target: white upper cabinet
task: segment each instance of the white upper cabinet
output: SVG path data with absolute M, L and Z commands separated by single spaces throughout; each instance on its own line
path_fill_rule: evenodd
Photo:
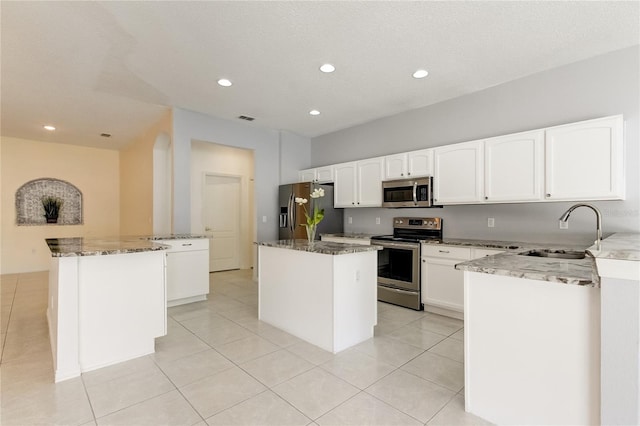
M 333 182 L 334 178 L 333 175 L 334 169 L 334 165 L 312 168 L 299 171 L 299 182 L 305 182 L 328 183 Z
M 483 140 L 462 143 L 434 148 L 434 203 L 439 205 L 450 204 L 468 204 L 479 203 L 483 201 L 483 183 L 484 179 L 483 170 L 484 161 L 483 150 Z
M 401 179 L 406 177 L 407 171 L 407 156 L 406 152 L 401 154 L 390 155 L 385 157 L 385 168 L 384 179 L 386 180 Z
M 533 131 L 503 136 L 485 140 L 484 145 L 485 178 L 484 183 L 484 193 L 485 201 L 490 203 L 505 202 L 522 202 L 543 200 L 542 191 L 543 187 L 544 159 L 543 151 L 544 145 L 544 130 Z
M 306 169 L 304 170 L 300 170 L 299 173 L 299 182 L 315 182 L 316 178 L 316 169 Z
M 429 176 L 433 174 L 433 148 L 386 156 L 384 160 L 385 167 L 384 180 L 402 179 L 409 177 L 416 177 Z
M 382 204 L 382 192 L 381 185 L 383 173 L 384 158 L 375 158 L 356 162 L 343 163 L 334 166 L 334 206 L 342 208 L 349 207 L 380 207 Z
M 624 172 L 623 116 L 613 116 L 600 119 L 590 120 L 546 129 L 545 140 L 545 163 L 546 167 L 545 198 L 549 201 L 572 200 L 590 200 L 625 199 Z
M 382 204 L 382 180 L 384 165 L 384 158 L 374 158 L 357 162 L 357 196 L 356 205 L 360 207 L 380 207 Z
M 422 150 L 414 151 L 407 153 L 407 169 L 409 177 L 433 176 L 433 157 L 434 149 L 424 149 Z

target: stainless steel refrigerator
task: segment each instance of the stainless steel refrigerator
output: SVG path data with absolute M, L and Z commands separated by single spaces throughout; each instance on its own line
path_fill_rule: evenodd
M 284 185 L 279 186 L 279 239 L 306 239 L 307 237 L 305 228 L 306 220 L 303 207 L 294 202 L 296 197 L 305 198 L 309 201 L 305 206 L 311 216 L 313 213 L 311 210 L 311 199 L 310 195 L 314 188 L 323 188 L 325 193 L 324 197 L 312 200 L 320 207 L 324 209 L 324 218 L 317 227 L 316 235 L 316 239 L 320 239 L 320 234 L 325 233 L 343 233 L 343 209 L 337 209 L 333 207 L 334 200 L 333 193 L 333 185 L 319 184 L 307 182 Z

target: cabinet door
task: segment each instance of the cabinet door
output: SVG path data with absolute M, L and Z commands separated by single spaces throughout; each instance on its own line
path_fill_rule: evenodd
M 323 167 L 319 167 L 315 169 L 316 181 L 320 183 L 329 183 L 334 181 L 333 170 L 334 172 L 334 170 L 333 166 L 325 166 Z
M 555 127 L 546 130 L 545 139 L 546 175 L 545 198 L 550 201 L 571 200 L 624 199 L 623 116 L 614 116 Z
M 535 201 L 542 200 L 543 174 L 543 155 L 544 133 L 543 129 L 538 131 L 527 132 L 489 139 L 485 141 L 485 183 L 484 193 L 486 202 L 502 202 Z
M 316 179 L 316 170 L 314 169 L 305 169 L 307 170 L 303 170 L 299 171 L 299 182 L 314 182 Z
M 342 208 L 349 207 L 355 207 L 356 181 L 356 162 L 351 162 L 349 163 L 343 163 L 334 166 L 334 207 Z
M 383 158 L 374 158 L 357 162 L 357 187 L 356 206 L 363 207 L 380 207 L 382 204 L 382 187 L 383 165 Z
M 196 250 L 194 251 L 189 251 L 171 252 L 167 253 L 167 301 L 209 294 L 209 255 L 207 250 Z
M 464 276 L 463 271 L 455 270 L 455 264 L 462 260 L 439 258 L 428 258 L 422 258 L 422 269 L 421 273 L 422 285 L 422 300 L 423 304 L 451 310 L 459 312 L 463 312 L 464 306 Z
M 469 142 L 434 148 L 434 161 L 435 165 L 434 176 L 434 202 L 439 205 L 446 204 L 469 204 L 481 202 L 483 198 L 482 192 L 483 182 L 483 150 L 482 141 Z
M 384 179 L 386 180 L 399 179 L 404 178 L 407 172 L 406 170 L 407 154 L 397 154 L 395 155 L 386 156 L 384 161 L 385 165 L 384 170 L 385 168 Z
M 433 175 L 433 149 L 427 149 L 423 150 L 415 151 L 407 153 L 407 176 L 414 177 L 429 176 Z

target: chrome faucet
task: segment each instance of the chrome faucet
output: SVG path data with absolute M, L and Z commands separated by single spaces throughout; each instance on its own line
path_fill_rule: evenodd
M 563 222 L 567 222 L 571 213 L 578 207 L 587 207 L 591 209 L 595 212 L 597 221 L 596 226 L 597 238 L 595 242 L 596 246 L 596 250 L 600 250 L 601 246 L 602 234 L 602 217 L 600 212 L 595 206 L 588 204 L 584 203 L 580 203 L 572 206 L 565 212 L 562 215 L 559 220 Z

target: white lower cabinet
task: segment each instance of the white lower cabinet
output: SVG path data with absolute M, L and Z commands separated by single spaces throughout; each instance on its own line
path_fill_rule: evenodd
M 463 319 L 464 303 L 464 272 L 455 269 L 455 264 L 482 257 L 497 254 L 503 252 L 499 250 L 469 247 L 434 245 L 423 244 L 421 250 L 421 293 L 425 311 L 431 312 L 456 318 Z
M 209 291 L 209 238 L 191 239 L 161 240 L 157 242 L 171 246 L 166 252 L 167 260 L 166 264 L 167 286 L 167 307 L 205 300 Z

